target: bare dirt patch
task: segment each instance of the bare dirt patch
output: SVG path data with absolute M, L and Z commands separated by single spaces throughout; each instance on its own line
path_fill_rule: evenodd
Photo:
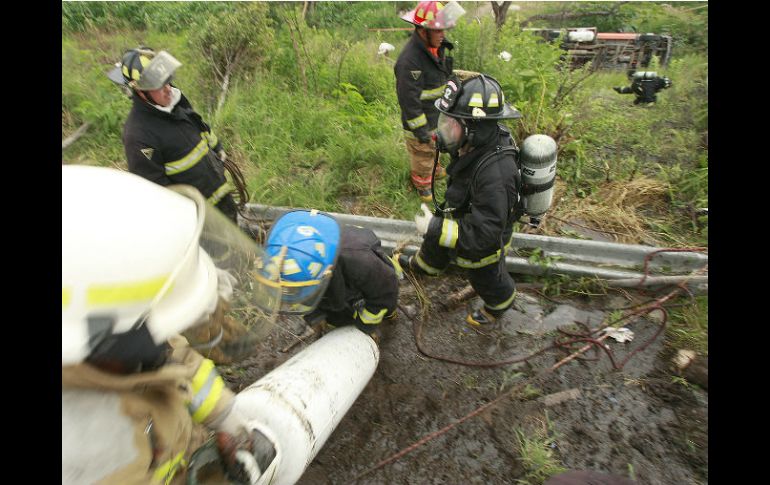
M 383 324 L 380 361 L 374 376 L 298 483 L 319 484 L 370 483 L 375 484 L 516 483 L 526 472 L 521 460 L 517 430 L 527 434 L 547 422 L 555 457 L 565 469 L 591 469 L 632 477 L 644 484 L 707 484 L 708 396 L 703 390 L 674 381 L 669 365 L 671 353 L 661 338 L 633 357 L 621 371 L 614 371 L 606 354 L 598 360 L 573 361 L 531 382 L 527 392 L 504 398 L 488 409 L 423 444 L 396 461 L 370 472 L 356 482 L 355 478 L 390 456 L 452 423 L 555 364 L 567 353 L 556 351 L 545 353 L 524 363 L 490 368 L 472 367 L 439 361 L 420 354 L 414 342 L 420 307 L 416 289 L 405 279 L 401 285 L 401 307 L 416 316 L 413 322 L 402 310 L 397 320 Z M 618 306 L 618 296 L 564 300 L 557 303 L 523 291 L 499 327 L 477 331 L 464 324 L 465 305 L 450 307 L 438 303 L 467 284 L 460 274 L 451 271 L 444 278 L 418 280 L 432 303 L 422 327 L 422 343 L 429 353 L 470 361 L 499 361 L 528 354 L 550 344 L 557 334 L 556 327 L 572 324 L 571 318 L 596 328 L 610 305 Z M 254 357 L 232 366 L 222 367 L 225 378 L 236 392 L 244 388 L 314 341 L 314 337 L 285 353 L 280 352 L 304 330 L 299 320 L 281 320 Z M 658 324 L 642 319 L 628 326 L 636 333 L 631 343 L 608 342 L 618 361 L 656 332 Z

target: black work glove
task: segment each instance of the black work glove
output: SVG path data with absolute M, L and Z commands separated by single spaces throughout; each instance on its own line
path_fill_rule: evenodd
M 430 143 L 432 138 L 430 131 L 428 130 L 426 126 L 422 126 L 413 130 L 413 133 L 418 140 L 422 143 Z
M 265 472 L 276 456 L 275 449 L 271 441 L 255 428 L 250 434 L 244 433 L 237 436 L 221 431 L 216 433 L 216 442 L 229 479 L 238 484 L 252 484 Z
M 613 87 L 612 89 L 618 93 L 621 93 L 622 89 L 621 87 Z

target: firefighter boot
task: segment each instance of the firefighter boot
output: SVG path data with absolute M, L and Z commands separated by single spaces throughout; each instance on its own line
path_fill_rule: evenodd
M 415 188 L 421 201 L 426 203 L 430 203 L 432 200 L 432 192 L 430 187 L 416 187 L 415 185 Z
M 496 323 L 498 319 L 505 311 L 496 311 L 490 310 L 483 306 L 479 309 L 470 311 L 466 318 L 466 322 L 471 325 L 479 327 L 482 326 L 488 326 Z

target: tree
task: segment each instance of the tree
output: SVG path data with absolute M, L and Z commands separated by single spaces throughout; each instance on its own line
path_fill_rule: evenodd
M 506 20 L 507 16 L 507 12 L 511 4 L 511 1 L 496 2 L 498 1 L 491 1 L 492 8 L 495 16 L 495 21 L 497 29 L 500 30 L 503 26 Z
M 264 47 L 271 44 L 273 38 L 272 23 L 268 15 L 268 5 L 264 2 L 238 2 L 225 11 L 204 18 L 192 32 L 190 43 L 193 48 L 202 53 L 203 60 L 209 67 L 221 90 L 216 104 L 215 117 L 224 103 L 229 86 L 234 76 L 261 63 L 267 51 Z

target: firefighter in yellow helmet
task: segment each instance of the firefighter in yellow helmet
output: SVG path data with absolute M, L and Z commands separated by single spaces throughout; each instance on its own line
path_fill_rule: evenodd
M 445 30 L 453 28 L 458 20 L 466 11 L 456 2 L 421 1 L 416 8 L 400 18 L 415 26 L 414 31 L 398 58 L 394 68 L 398 101 L 400 106 L 402 125 L 405 131 L 406 146 L 410 161 L 411 181 L 422 201 L 428 203 L 431 199 L 431 187 L 433 162 L 435 146 L 432 136 L 437 126 L 438 112 L 433 103 L 442 95 L 447 81 L 453 70 L 453 58 L 447 54 L 455 46 L 445 38 Z M 443 168 L 439 166 L 436 177 L 443 178 L 446 174 Z
M 248 276 L 259 269 L 248 266 L 262 260 L 262 250 L 190 186 L 173 186 L 170 191 L 135 175 L 110 168 L 66 165 L 62 167 L 62 483 L 142 484 L 182 484 L 204 457 L 221 454 L 220 482 L 255 483 L 261 475 L 275 468 L 273 440 L 250 428 L 213 362 L 193 350 L 181 333 L 193 327 L 212 324 L 210 318 L 222 300 L 232 299 L 235 294 L 262 309 L 252 324 L 265 334 L 271 326 L 280 301 L 280 293 Z M 226 266 L 218 267 L 208 252 L 227 246 Z
M 182 64 L 169 53 L 163 50 L 156 52 L 147 47 L 138 47 L 125 52 L 120 63 L 107 75 L 114 83 L 131 90 L 133 105 L 123 128 L 123 144 L 130 171 L 160 185 L 187 184 L 197 188 L 209 202 L 213 204 L 233 221 L 237 222 L 237 206 L 232 193 L 235 189 L 225 176 L 227 158 L 221 141 L 210 127 L 194 109 L 182 92 L 172 84 L 175 72 Z

